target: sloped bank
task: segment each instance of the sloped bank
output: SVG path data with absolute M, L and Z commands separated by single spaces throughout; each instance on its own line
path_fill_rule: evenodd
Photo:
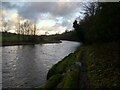
M 83 46 L 78 49 L 73 53 L 72 53 L 67 56 L 62 60 L 53 66 L 49 71 L 47 75 L 47 81 L 44 87 L 42 88 L 46 89 L 50 88 L 54 89 L 58 89 L 58 88 L 62 89 L 69 88 L 77 88 L 75 89 L 81 88 L 85 88 L 85 87 L 94 89 L 113 88 L 118 88 L 120 87 L 120 83 L 119 60 L 119 44 L 115 42 L 111 42 L 113 43 L 96 44 L 92 45 Z M 83 64 L 87 63 L 86 64 L 86 65 Z M 82 84 L 84 85 L 81 85 Z
M 64 88 L 62 89 L 67 88 L 75 88 L 79 86 L 79 82 L 80 68 L 81 64 L 79 60 L 79 59 L 81 55 L 77 55 L 82 53 L 80 52 L 82 51 L 78 51 L 78 50 L 74 53 L 72 53 L 67 56 L 62 60 L 53 66 L 49 71 L 47 75 L 47 81 L 44 87 L 45 89 L 50 88 L 55 88 L 53 89 L 62 88 L 60 89 Z

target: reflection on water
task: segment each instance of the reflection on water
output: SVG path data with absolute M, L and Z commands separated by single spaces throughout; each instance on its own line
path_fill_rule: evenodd
M 3 77 L 2 86 L 4 88 L 8 87 L 11 88 L 15 88 L 19 87 L 20 88 L 27 87 L 29 88 L 42 86 L 45 82 L 46 80 L 46 76 L 48 71 L 52 66 L 53 65 L 59 61 L 67 55 L 75 50 L 80 44 L 76 42 L 64 41 L 61 42 L 63 43 L 55 44 L 49 44 L 35 45 L 15 46 L 7 46 L 2 48 L 2 61 L 3 59 L 2 66 L 2 75 L 3 73 L 2 79 Z

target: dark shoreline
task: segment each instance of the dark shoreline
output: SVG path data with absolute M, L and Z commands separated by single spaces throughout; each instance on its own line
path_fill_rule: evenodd
M 41 44 L 54 43 L 62 43 L 62 41 L 58 40 L 54 41 L 50 41 L 46 42 L 32 43 L 20 42 L 21 43 L 13 42 L 12 43 L 10 42 L 0 43 L 0 46 L 9 46 L 22 45 L 30 45 Z

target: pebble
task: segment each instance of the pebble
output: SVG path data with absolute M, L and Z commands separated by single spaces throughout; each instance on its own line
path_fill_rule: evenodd
M 81 62 L 75 62 L 75 65 L 81 67 L 82 66 Z

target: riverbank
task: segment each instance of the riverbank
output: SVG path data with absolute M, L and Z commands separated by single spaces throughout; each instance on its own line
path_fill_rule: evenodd
M 6 46 L 21 45 L 33 45 L 38 44 L 53 43 L 61 43 L 61 41 L 56 39 L 44 36 L 40 36 L 34 35 L 36 36 L 32 35 L 20 35 L 13 33 L 2 32 L 2 34 L 0 31 L 0 46 Z
M 46 86 L 43 86 L 44 89 L 51 88 L 55 89 L 60 88 L 62 89 L 67 88 L 74 88 L 79 89 L 77 88 L 94 89 L 113 88 L 120 88 L 120 81 L 119 62 L 120 64 L 119 57 L 119 51 L 120 51 L 118 42 L 110 42 L 108 43 L 103 43 L 88 45 L 84 45 L 79 48 L 73 53 L 72 53 L 67 56 L 62 60 L 53 66 L 49 71 L 47 75 L 47 81 L 45 85 Z
M 37 43 L 39 42 L 33 43 L 31 43 L 27 42 L 29 43 L 25 42 L 8 42 L 0 43 L 0 46 L 8 46 L 21 45 L 30 45 L 41 44 L 54 43 L 61 43 L 61 41 L 53 40 L 55 41 L 49 41 L 41 42 Z

